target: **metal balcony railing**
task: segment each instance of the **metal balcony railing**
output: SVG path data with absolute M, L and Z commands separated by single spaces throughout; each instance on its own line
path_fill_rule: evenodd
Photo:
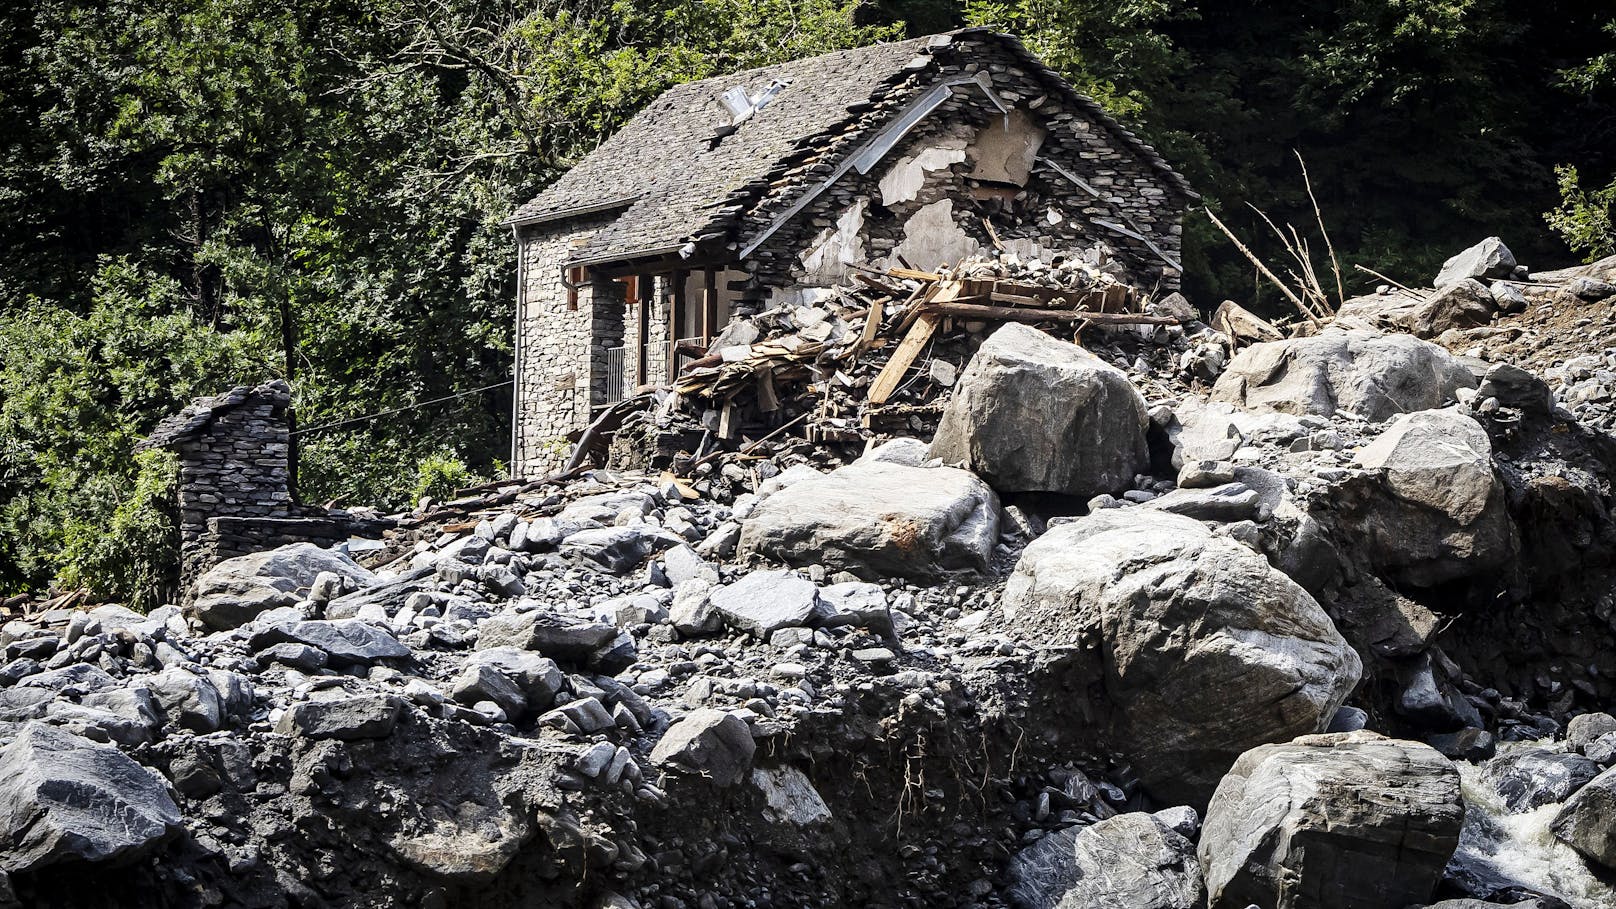
M 622 401 L 639 382 L 637 350 L 631 346 L 620 346 L 606 349 L 605 397 L 602 403 L 608 405 Z M 661 371 L 655 364 L 674 364 L 675 351 L 680 347 L 705 349 L 709 342 L 708 338 L 699 336 L 674 340 L 655 342 L 646 345 L 646 362 L 653 371 Z M 679 360 L 684 361 L 687 355 L 680 355 Z

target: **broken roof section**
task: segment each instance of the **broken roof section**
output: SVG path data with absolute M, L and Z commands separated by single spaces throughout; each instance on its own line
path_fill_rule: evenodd
M 980 28 L 848 50 L 679 85 L 668 90 L 553 185 L 517 210 L 510 221 L 517 226 L 558 221 L 622 208 L 620 215 L 575 252 L 569 264 L 583 265 L 674 253 L 693 241 L 707 243 L 727 236 L 744 212 L 775 198 L 777 178 L 819 147 L 841 142 L 856 130 L 878 133 L 885 124 L 858 122 L 874 103 L 891 100 L 895 92 L 923 93 L 935 80 L 911 81 L 910 77 L 937 69 L 950 48 L 963 39 L 1001 42 L 1029 71 L 1075 103 L 1140 157 L 1172 192 L 1193 203 L 1199 199 L 1184 179 L 1153 150 L 1039 60 L 1015 37 Z M 737 85 L 757 99 L 774 86 L 777 90 L 767 106 L 735 125 L 722 97 Z M 819 161 L 829 174 L 839 162 Z M 803 187 L 792 184 L 785 192 L 801 192 Z
M 181 411 L 162 420 L 150 436 L 135 446 L 136 451 L 167 447 L 197 438 L 220 416 L 249 401 L 266 400 L 277 408 L 284 408 L 290 404 L 290 386 L 283 380 L 277 379 L 257 386 L 247 385 L 238 386 L 219 395 L 195 399 Z

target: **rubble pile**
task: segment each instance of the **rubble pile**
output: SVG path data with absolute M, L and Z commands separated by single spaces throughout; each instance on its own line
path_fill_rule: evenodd
M 1533 372 L 1348 316 L 1288 338 L 1225 306 L 1218 331 L 1165 299 L 1124 311 L 1050 292 L 1040 305 L 993 300 L 1017 275 L 1003 259 L 934 277 L 887 274 L 805 312 L 774 312 L 720 344 L 677 395 L 731 421 L 735 450 L 691 448 L 669 471 L 581 467 L 555 479 L 498 485 L 407 517 L 373 548 L 284 547 L 215 564 L 183 603 L 140 615 L 118 606 L 57 602 L 0 624 L 0 906 L 560 906 L 580 909 L 871 906 L 1393 909 L 1613 905 L 1610 794 L 1616 790 L 1616 549 L 1610 437 L 1580 421 Z M 933 358 L 960 344 L 949 386 L 908 362 L 884 405 L 872 393 L 911 333 L 930 317 Z M 879 415 L 905 394 L 935 411 L 936 437 Z M 981 296 L 1029 319 L 969 319 L 940 305 Z M 847 440 L 769 436 L 799 416 Z M 751 428 L 769 382 L 782 414 Z M 1471 256 L 1485 274 L 1503 258 Z
M 836 288 L 818 304 L 777 308 L 731 324 L 710 346 L 706 356 L 686 365 L 672 388 L 700 414 L 702 427 L 724 439 L 761 436 L 784 423 L 803 424 L 793 432 L 815 442 L 862 442 L 885 433 L 931 433 L 940 417 L 941 406 L 968 359 L 992 329 L 1007 322 L 1037 325 L 1066 338 L 1081 337 L 1085 330 L 1103 326 L 1177 326 L 1194 320 L 1194 311 L 1178 296 L 1165 305 L 1137 306 L 1131 287 L 1078 256 L 1050 263 L 1003 253 L 993 258 L 975 257 L 936 274 L 903 269 L 859 274 L 857 283 Z M 667 426 L 680 402 L 668 402 L 661 411 Z

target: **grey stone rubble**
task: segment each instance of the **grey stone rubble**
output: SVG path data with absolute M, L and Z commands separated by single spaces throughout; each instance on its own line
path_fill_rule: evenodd
M 915 906 L 1397 906 L 1464 898 L 1604 906 L 1592 868 L 1609 864 L 1616 721 L 1594 711 L 1616 701 L 1611 605 L 1610 443 L 1553 406 L 1531 374 L 1455 356 L 1423 340 L 1356 327 L 1236 349 L 1203 324 L 1096 331 L 1084 345 L 1142 396 L 1146 459 L 1087 501 L 1002 488 L 906 439 L 856 452 L 789 443 L 760 458 L 706 464 L 681 481 L 602 468 L 464 511 L 470 520 L 403 522 L 381 549 L 357 558 L 296 545 L 215 565 L 193 603 L 140 615 L 109 605 L 16 617 L 0 629 L 0 894 L 22 905 L 552 905 L 568 907 Z M 1555 875 L 1533 876 L 1530 863 L 1482 863 L 1483 849 L 1549 848 L 1508 838 L 1529 815 L 1560 841 Z M 1080 382 L 1050 410 L 1092 406 Z M 959 423 L 968 450 L 971 435 L 1003 431 L 991 420 Z M 954 379 L 962 396 L 982 377 L 968 365 Z

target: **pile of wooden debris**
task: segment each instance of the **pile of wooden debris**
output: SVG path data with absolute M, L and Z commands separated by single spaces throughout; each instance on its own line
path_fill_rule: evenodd
M 937 274 L 897 268 L 882 272 L 861 271 L 854 285 L 835 288 L 817 304 L 778 308 L 730 327 L 699 360 L 685 366 L 673 388 L 679 400 L 666 403 L 665 414 L 681 404 L 700 413 L 704 427 L 717 439 L 728 440 L 801 424 L 800 434 L 812 442 L 861 441 L 873 433 L 931 428 L 941 411 L 942 399 L 984 335 L 1006 320 L 1029 323 L 1078 342 L 1090 326 L 1178 325 L 1194 312 L 1145 313 L 1132 288 L 1076 258 L 1054 265 L 1007 256 L 970 259 Z

